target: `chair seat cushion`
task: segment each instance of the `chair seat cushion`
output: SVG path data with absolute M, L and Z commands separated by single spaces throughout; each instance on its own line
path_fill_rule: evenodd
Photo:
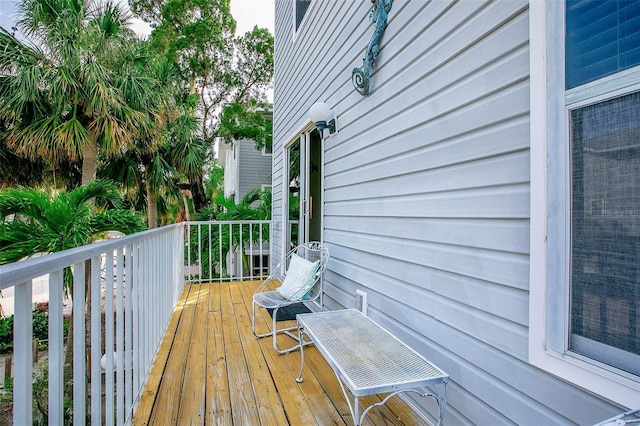
M 293 253 L 282 285 L 277 290 L 282 296 L 289 300 L 304 300 L 304 299 L 315 283 L 315 276 L 319 266 L 319 261 L 311 262 Z

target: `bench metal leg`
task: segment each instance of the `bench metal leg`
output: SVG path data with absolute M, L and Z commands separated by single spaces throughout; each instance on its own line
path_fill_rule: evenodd
M 296 378 L 296 382 L 301 383 L 303 382 L 302 373 L 303 375 L 304 359 L 304 344 L 300 344 L 299 347 L 300 347 L 301 361 L 300 371 L 298 377 Z M 304 340 L 303 339 L 302 330 L 300 326 L 300 323 L 297 324 L 298 338 L 299 342 L 303 342 Z
M 412 392 L 424 397 L 430 397 L 434 399 L 438 406 L 438 421 L 437 426 L 442 426 L 446 406 L 447 392 L 447 382 L 444 382 L 443 396 L 441 396 L 437 393 L 424 393 L 414 389 L 409 389 L 393 392 L 388 395 L 381 401 L 370 405 L 360 414 L 360 409 L 359 398 L 356 396 L 353 397 L 354 401 L 352 406 L 351 399 L 339 377 L 337 377 L 346 400 L 354 422 L 355 426 L 361 426 L 368 412 L 373 408 L 384 405 L 391 398 L 401 393 Z

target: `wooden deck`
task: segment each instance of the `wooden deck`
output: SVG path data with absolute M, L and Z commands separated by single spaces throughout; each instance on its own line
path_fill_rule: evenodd
M 216 284 L 187 285 L 174 313 L 133 419 L 133 425 L 289 425 L 354 425 L 336 376 L 314 346 L 305 347 L 305 363 L 304 382 L 299 384 L 295 382 L 300 366 L 300 355 L 298 350 L 286 355 L 279 355 L 274 351 L 269 338 L 256 339 L 251 332 L 251 295 L 259 283 L 254 281 Z M 393 397 L 385 406 L 375 408 L 368 413 L 364 425 L 429 425 L 399 397 Z M 258 330 L 265 330 L 269 314 L 261 308 L 257 321 Z M 364 405 L 381 398 L 363 399 Z

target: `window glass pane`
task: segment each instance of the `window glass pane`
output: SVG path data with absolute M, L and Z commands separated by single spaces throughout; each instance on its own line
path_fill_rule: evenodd
M 640 376 L 640 352 L 638 307 L 640 295 L 640 93 L 638 92 L 571 111 L 571 168 L 572 176 L 571 231 L 571 317 L 570 350 Z
M 296 30 L 298 29 L 302 21 L 311 2 L 311 0 L 295 0 L 296 14 Z
M 569 89 L 635 66 L 640 64 L 640 3 L 636 0 L 567 0 L 566 5 L 566 87 Z

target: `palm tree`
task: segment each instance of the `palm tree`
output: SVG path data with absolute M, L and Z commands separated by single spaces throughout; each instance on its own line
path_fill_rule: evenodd
M 129 84 L 123 85 L 123 90 L 132 105 L 139 105 L 143 107 L 150 103 L 157 107 L 153 110 L 147 110 L 148 121 L 151 125 L 146 133 L 134 137 L 128 150 L 105 166 L 101 171 L 110 178 L 123 183 L 130 196 L 142 201 L 142 209 L 146 203 L 148 228 L 155 228 L 158 223 L 158 206 L 170 201 L 183 201 L 178 183 L 192 180 L 200 175 L 207 156 L 208 144 L 196 135 L 200 122 L 195 116 L 195 96 L 184 93 L 184 88 L 176 84 L 178 69 L 163 56 L 158 55 L 146 45 L 141 45 L 141 50 L 138 55 L 139 59 L 134 62 L 135 67 L 129 66 L 128 75 L 146 76 L 152 82 L 151 90 L 145 91 L 131 90 L 133 86 Z M 140 194 L 144 190 L 144 197 Z M 127 67 L 126 63 L 120 66 Z
M 108 155 L 119 154 L 134 137 L 145 132 L 148 126 L 148 116 L 142 107 L 153 109 L 152 104 L 131 106 L 123 93 L 123 81 L 142 93 L 149 84 L 149 80 L 135 75 L 123 80 L 125 70 L 116 58 L 136 59 L 134 55 L 126 56 L 137 42 L 133 33 L 127 26 L 130 17 L 117 2 L 101 2 L 90 0 L 27 0 L 19 4 L 16 27 L 25 41 L 0 28 L 0 115 L 10 123 L 7 139 L 9 145 L 19 154 L 34 158 L 42 158 L 54 164 L 64 159 L 82 159 L 82 184 L 95 179 L 99 152 Z
M 87 244 L 106 231 L 117 231 L 127 234 L 144 230 L 144 222 L 133 212 L 126 210 L 96 207 L 92 200 L 103 203 L 104 206 L 117 207 L 120 201 L 116 185 L 105 180 L 95 180 L 70 192 L 48 192 L 44 190 L 28 188 L 11 188 L 0 191 L 0 264 L 15 262 L 39 253 L 53 253 Z

